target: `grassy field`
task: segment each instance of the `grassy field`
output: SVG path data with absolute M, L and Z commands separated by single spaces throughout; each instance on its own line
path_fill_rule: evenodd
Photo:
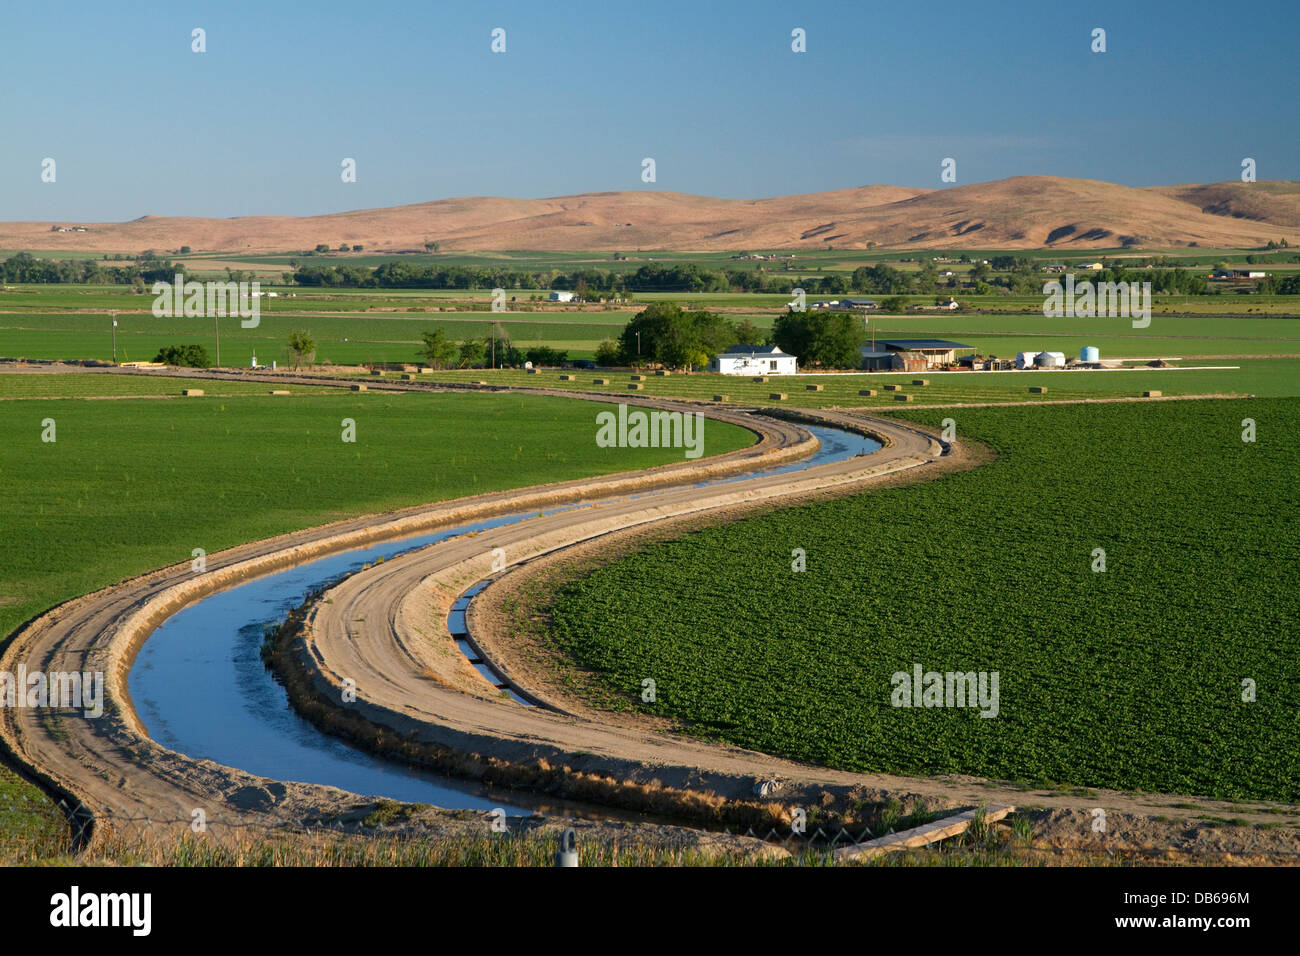
M 566 586 L 553 609 L 556 643 L 617 699 L 677 720 L 701 734 L 755 749 L 851 770 L 914 774 L 957 773 L 1006 779 L 1244 798 L 1300 799 L 1300 554 L 1294 478 L 1300 466 L 1300 399 L 966 410 L 955 415 L 958 433 L 989 442 L 1001 456 L 982 468 L 921 485 L 777 512 L 654 546 Z M 1001 708 L 992 720 L 974 710 L 891 706 L 892 675 L 918 663 L 927 671 L 999 672 Z M 642 706 L 639 690 L 645 677 L 656 679 L 658 701 Z M 1242 419 L 1258 422 L 1258 442 L 1242 442 Z M 793 548 L 806 549 L 807 571 L 791 572 Z M 1258 700 L 1242 702 L 1245 678 L 1257 683 Z M 942 412 L 908 414 L 937 428 Z M 1105 573 L 1093 571 L 1096 547 L 1106 551 Z
M 205 397 L 266 396 L 273 387 L 265 383 L 213 380 L 198 381 L 178 377 L 131 375 L 92 372 L 24 373 L 0 372 L 0 400 L 35 398 L 84 398 L 163 397 L 181 398 L 181 389 L 202 388 Z M 320 389 L 285 386 L 276 389 L 300 395 L 319 394 Z
M 1165 396 L 1224 394 L 1271 396 L 1300 395 L 1300 361 L 1284 359 L 1246 359 L 1209 363 L 1239 367 L 1217 369 L 1160 369 L 1138 368 L 1113 371 L 1087 370 L 840 374 L 773 376 L 765 383 L 754 383 L 750 377 L 702 373 L 647 377 L 642 394 L 710 401 L 715 394 L 726 394 L 733 403 L 811 407 L 895 408 L 899 404 L 893 391 L 885 391 L 885 385 L 897 384 L 917 405 L 1070 400 L 1142 396 L 1144 390 L 1160 390 Z M 491 384 L 574 389 L 580 391 L 623 393 L 630 383 L 630 372 L 571 372 L 576 381 L 564 382 L 559 371 L 543 370 L 537 373 L 478 370 L 428 373 L 420 379 L 453 382 L 485 381 Z M 779 402 L 769 399 L 772 393 L 785 393 L 789 398 Z M 1046 387 L 1045 394 L 1029 394 L 1029 387 Z M 913 379 L 928 380 L 928 386 L 912 386 Z M 876 396 L 860 396 L 861 390 L 876 390 Z M 807 391 L 808 385 L 821 385 L 822 391 Z M 596 379 L 607 379 L 610 385 L 595 385 Z
M 261 315 L 257 328 L 242 328 L 237 317 L 221 319 L 221 359 L 225 366 L 247 366 L 255 353 L 261 363 L 286 360 L 289 333 L 305 329 L 317 342 L 317 362 L 339 364 L 419 362 L 422 334 L 441 327 L 452 340 L 482 339 L 502 330 L 518 348 L 545 346 L 568 351 L 570 358 L 591 358 L 602 339 L 617 339 L 634 311 L 451 312 L 333 312 L 326 310 L 289 315 L 277 308 Z M 1300 319 L 1234 315 L 1178 317 L 1154 314 L 1149 329 L 1133 329 L 1127 319 L 1049 319 L 1039 315 L 926 314 L 870 316 L 869 327 L 876 342 L 897 338 L 947 338 L 978 349 L 980 353 L 1011 357 L 1019 351 L 1052 349 L 1076 356 L 1083 345 L 1098 346 L 1104 358 L 1300 355 Z M 0 311 L 0 356 L 43 360 L 112 359 L 113 353 L 112 317 L 104 312 Z M 215 360 L 216 344 L 213 319 L 156 318 L 146 313 L 117 313 L 117 360 L 151 361 L 163 346 L 202 343 Z M 761 329 L 770 328 L 778 310 L 737 313 L 732 318 L 747 318 Z M 319 308 L 320 303 L 303 303 L 301 307 Z
M 0 633 L 7 634 L 22 621 L 59 602 L 152 568 L 188 560 L 192 547 L 210 551 L 349 516 L 478 493 L 625 470 L 682 459 L 681 450 L 597 448 L 594 404 L 508 395 L 325 393 L 283 398 L 88 401 L 76 399 L 0 401 L 0 472 L 6 476 L 7 503 L 0 542 Z M 66 394 L 80 378 L 82 392 L 111 392 L 127 383 L 157 388 L 157 380 L 72 374 L 47 376 Z M 715 422 L 709 426 L 706 454 L 721 453 L 751 443 L 750 432 Z M 341 441 L 343 418 L 356 420 L 356 443 Z M 42 443 L 43 419 L 55 419 L 57 442 Z

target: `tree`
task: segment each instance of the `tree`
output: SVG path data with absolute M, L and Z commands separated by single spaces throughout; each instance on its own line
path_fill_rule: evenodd
M 556 366 L 563 365 L 567 360 L 567 351 L 556 350 L 546 346 L 537 346 L 528 350 L 525 354 L 526 361 L 531 362 L 534 367 L 545 366 Z
M 316 356 L 316 344 L 308 332 L 299 330 L 291 333 L 289 337 L 288 346 L 289 357 L 292 364 L 296 366 L 313 364 Z
M 608 367 L 623 365 L 623 356 L 619 345 L 612 340 L 606 338 L 597 347 L 595 351 L 595 361 L 598 366 Z
M 880 306 L 882 312 L 891 313 L 899 313 L 904 311 L 906 307 L 906 301 L 904 297 L 900 296 L 892 296 L 881 301 Z
M 865 329 L 855 316 L 843 312 L 831 313 L 823 311 L 796 312 L 789 310 L 775 320 L 773 331 L 773 342 L 784 351 L 796 356 L 804 366 L 828 368 L 856 368 L 860 363 L 859 348 L 865 339 Z
M 346 243 L 341 243 L 339 247 L 338 246 L 338 251 L 345 252 L 349 251 L 349 245 Z
M 448 367 L 456 361 L 459 355 L 459 349 L 456 344 L 449 339 L 445 331 L 441 328 L 437 328 L 432 331 L 423 333 L 422 338 L 424 346 L 422 354 L 432 368 L 439 369 Z
M 853 272 L 850 278 L 851 287 L 862 292 L 878 294 L 901 294 L 911 291 L 911 282 L 908 276 L 900 270 L 882 264 L 868 267 L 860 267 Z
M 669 367 L 681 368 L 692 364 L 692 356 L 703 352 L 706 361 L 733 343 L 735 332 L 730 322 L 720 316 L 703 310 L 686 312 L 674 303 L 659 302 L 651 305 L 629 321 L 620 337 L 621 352 L 630 360 L 639 355 L 642 360 L 654 361 Z
M 459 367 L 464 368 L 482 367 L 485 362 L 487 349 L 483 342 L 478 340 L 467 340 L 459 344 Z
M 329 245 L 325 243 L 320 243 L 315 248 L 316 253 L 324 253 L 330 251 Z
M 761 344 L 763 340 L 763 333 L 748 319 L 744 319 L 735 325 L 735 344 L 754 345 Z
M 915 279 L 915 286 L 917 291 L 923 293 L 932 293 L 936 291 L 938 279 L 938 271 L 932 260 L 927 260 L 922 265 Z
M 439 247 L 439 243 L 435 241 L 427 241 L 423 244 L 426 251 L 427 252 L 432 254 L 437 253 Z
M 363 244 L 355 244 L 351 247 L 353 252 L 359 252 L 363 251 Z
M 161 348 L 153 361 L 181 367 L 208 368 L 212 366 L 205 347 L 200 344 L 169 346 Z
M 192 250 L 190 246 L 186 245 L 180 247 L 179 253 L 184 255 L 190 254 Z

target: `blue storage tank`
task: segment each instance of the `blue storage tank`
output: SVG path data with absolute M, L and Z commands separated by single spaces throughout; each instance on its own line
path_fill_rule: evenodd
M 1081 350 L 1080 360 L 1084 362 L 1095 363 L 1099 361 L 1099 348 L 1091 346 L 1085 346 Z

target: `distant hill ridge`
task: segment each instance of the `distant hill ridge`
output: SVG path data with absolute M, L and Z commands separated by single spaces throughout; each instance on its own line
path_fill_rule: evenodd
M 601 192 L 540 199 L 467 197 L 309 217 L 240 217 L 227 219 L 144 216 L 126 223 L 44 222 L 0 222 L 0 248 L 134 252 L 151 249 L 252 253 L 310 249 L 321 243 L 363 245 L 368 252 L 419 250 L 427 240 L 438 240 L 441 251 L 577 251 L 800 249 L 930 248 L 1059 248 L 1063 250 L 1116 247 L 1259 246 L 1272 239 L 1300 246 L 1300 183 L 1288 181 L 1235 182 L 1134 188 L 1099 181 L 1045 176 L 1026 176 L 940 189 L 874 186 L 764 199 L 723 199 L 660 191 Z M 89 226 L 86 232 L 53 232 L 51 226 Z

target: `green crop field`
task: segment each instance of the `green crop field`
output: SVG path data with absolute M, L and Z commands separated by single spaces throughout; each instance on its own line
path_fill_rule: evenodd
M 625 705 L 650 709 L 707 735 L 759 750 L 851 770 L 917 774 L 958 773 L 1021 781 L 1293 801 L 1300 797 L 1300 529 L 1295 477 L 1300 468 L 1300 399 L 963 410 L 955 415 L 957 433 L 984 440 L 1001 454 L 992 464 L 927 483 L 777 512 L 650 547 L 562 588 L 553 609 L 556 643 Z M 923 670 L 999 673 L 998 716 L 984 720 L 975 709 L 893 707 L 894 673 Z M 642 679 L 656 680 L 657 703 L 640 704 Z M 806 549 L 807 571 L 792 572 L 794 548 Z M 1241 440 L 1245 417 L 1257 422 L 1257 442 Z M 938 428 L 943 412 L 909 414 Z M 1247 678 L 1257 687 L 1257 700 L 1242 701 Z M 1097 547 L 1105 550 L 1105 572 L 1093 571 Z
M 22 621 L 54 604 L 152 568 L 187 560 L 193 547 L 215 550 L 348 516 L 459 496 L 637 468 L 682 459 L 681 450 L 597 448 L 594 415 L 605 405 L 515 395 L 321 393 L 279 398 L 87 401 L 78 399 L 0 401 L 0 472 L 6 476 L 6 506 L 0 545 L 0 633 L 7 634 Z M 751 443 L 751 433 L 717 422 L 709 427 L 707 454 L 718 454 Z M 67 374 L 42 378 L 94 380 L 79 391 L 111 394 L 121 376 Z M 356 420 L 356 443 L 341 441 L 343 418 Z M 55 443 L 41 441 L 46 418 L 56 421 Z M 156 387 L 157 379 L 125 379 Z
M 0 371 L 0 400 L 43 398 L 181 397 L 181 389 L 202 389 L 205 397 L 268 395 L 272 388 L 289 391 L 293 394 L 319 394 L 321 389 L 213 379 L 196 380 L 176 377 L 87 372 L 25 373 Z
M 221 319 L 221 357 L 223 366 L 248 367 L 254 353 L 262 364 L 286 360 L 288 335 L 297 330 L 309 331 L 317 343 L 317 362 L 339 364 L 419 362 L 422 333 L 441 328 L 454 340 L 489 338 L 494 327 L 506 333 L 517 347 L 547 346 L 571 351 L 573 357 L 590 356 L 603 338 L 617 338 L 631 313 L 594 313 L 551 320 L 547 315 L 508 314 L 493 318 L 487 312 L 394 318 L 346 317 L 334 315 L 290 316 L 263 313 L 256 328 L 242 328 L 238 317 Z M 0 314 L 0 356 L 44 360 L 111 359 L 114 350 L 109 316 L 68 313 L 64 315 Z M 217 347 L 212 319 L 156 318 L 149 314 L 118 315 L 117 360 L 150 361 L 163 346 L 195 343 L 203 344 L 214 361 Z

